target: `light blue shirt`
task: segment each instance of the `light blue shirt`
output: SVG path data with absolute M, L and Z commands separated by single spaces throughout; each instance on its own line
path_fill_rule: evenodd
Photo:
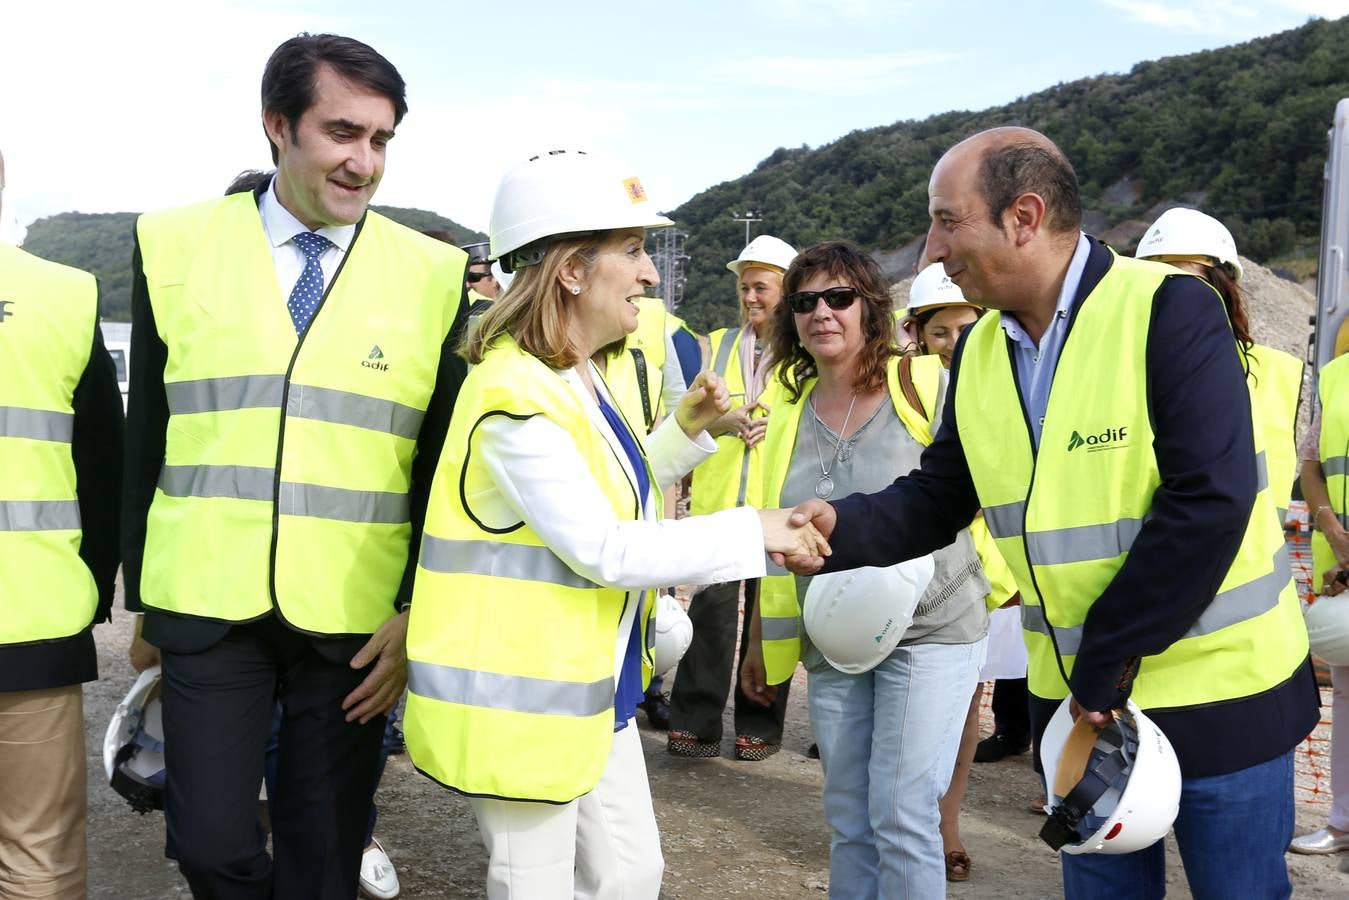
M 1000 313 L 1000 325 L 1013 343 L 1013 353 L 1022 400 L 1028 416 L 1037 449 L 1039 443 L 1053 377 L 1068 330 L 1068 321 L 1090 250 L 1090 242 L 1085 235 L 1080 233 L 1076 248 L 1069 265 L 1058 297 L 1054 315 L 1037 345 L 1032 341 L 1019 321 L 1009 312 Z

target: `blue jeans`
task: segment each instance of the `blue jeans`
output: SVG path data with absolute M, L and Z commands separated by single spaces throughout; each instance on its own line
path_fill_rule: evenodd
M 943 897 L 946 887 L 938 804 L 949 784 L 973 688 L 985 655 L 985 639 L 971 644 L 918 644 L 899 648 L 871 672 L 850 676 L 832 668 L 808 674 L 810 722 L 818 742 L 824 773 L 823 800 L 826 819 L 832 831 L 829 892 L 830 900 Z
M 275 796 L 277 773 L 277 753 L 282 713 L 281 704 L 277 703 L 265 751 L 264 766 L 264 776 L 268 798 Z M 377 788 L 382 776 L 393 742 L 394 731 L 399 719 L 400 701 L 389 711 L 380 749 L 375 784 Z M 363 847 L 367 847 L 371 844 L 378 814 L 377 806 L 372 796 L 367 828 Z
M 1196 900 L 1225 900 L 1236 897 L 1282 900 L 1292 895 L 1284 855 L 1294 831 L 1293 750 L 1275 759 L 1224 775 L 1199 778 L 1183 778 L 1180 808 L 1174 831 L 1192 895 Z M 1165 896 L 1165 864 L 1164 841 L 1158 841 L 1151 847 L 1128 855 L 1062 855 L 1065 900 L 1092 900 L 1103 896 L 1118 900 L 1149 900 Z

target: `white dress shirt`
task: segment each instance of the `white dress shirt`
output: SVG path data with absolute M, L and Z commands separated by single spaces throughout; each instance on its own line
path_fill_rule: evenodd
M 299 247 L 290 241 L 298 233 L 310 230 L 282 205 L 275 191 L 278 176 L 274 176 L 259 200 L 259 209 L 264 230 L 272 249 L 272 254 L 283 301 L 288 299 L 304 268 L 305 258 Z M 356 231 L 356 225 L 322 227 L 315 232 L 325 237 L 333 244 L 320 257 L 325 291 L 329 287 L 334 276 L 351 244 Z

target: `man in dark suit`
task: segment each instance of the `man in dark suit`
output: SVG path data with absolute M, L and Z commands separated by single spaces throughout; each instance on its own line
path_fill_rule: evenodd
M 464 254 L 366 210 L 383 173 L 387 145 L 406 110 L 403 80 L 389 61 L 359 41 L 331 35 L 301 35 L 282 44 L 267 62 L 262 85 L 262 120 L 278 172 L 253 191 L 140 217 L 134 265 L 132 359 L 124 532 L 127 608 L 143 614 L 130 655 L 138 669 L 162 659 L 168 849 L 197 897 L 354 897 L 386 714 L 405 688 L 406 611 L 430 481 L 464 369 L 447 340 L 462 309 Z M 274 863 L 254 817 L 265 748 L 276 702 L 283 708 L 276 794 L 271 800 Z

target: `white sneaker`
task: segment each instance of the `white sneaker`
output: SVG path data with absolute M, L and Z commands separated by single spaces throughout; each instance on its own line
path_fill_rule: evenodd
M 363 853 L 360 871 L 359 886 L 362 894 L 375 900 L 392 900 L 400 895 L 400 885 L 396 871 L 386 852 L 378 840 L 372 840 L 372 844 Z

